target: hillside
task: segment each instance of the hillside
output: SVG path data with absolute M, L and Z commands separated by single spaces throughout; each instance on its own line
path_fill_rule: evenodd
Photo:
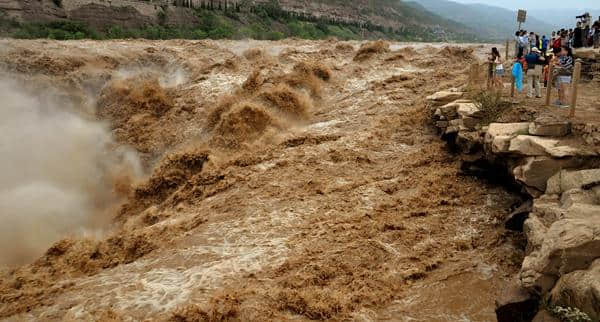
M 394 0 L 359 0 L 355 1 L 337 0 L 281 0 L 281 6 L 292 11 L 310 13 L 319 16 L 324 15 L 349 20 L 370 21 L 376 24 L 387 26 L 405 26 L 416 25 L 428 28 L 432 27 L 437 28 L 441 28 L 452 31 L 460 31 L 464 32 L 471 31 L 463 25 L 441 17 L 421 8 L 416 8 L 402 1 Z
M 445 18 L 459 22 L 473 29 L 478 30 L 481 35 L 485 35 L 497 40 L 504 40 L 513 36 L 516 29 L 517 29 L 516 12 L 502 8 L 483 4 L 462 4 L 451 1 L 443 0 L 415 0 L 411 3 L 416 7 L 421 7 Z M 531 30 L 540 33 L 547 33 L 556 28 L 545 21 L 537 19 L 530 14 L 526 23 L 522 25 L 523 29 Z
M 381 38 L 423 41 L 481 41 L 486 39 L 464 25 L 438 16 L 426 10 L 393 0 L 355 1 L 350 3 L 338 0 L 301 0 L 220 2 L 215 0 L 211 7 L 208 2 L 196 1 L 194 9 L 173 5 L 173 2 L 113 0 L 109 6 L 106 1 L 92 0 L 61 0 L 58 6 L 53 0 L 31 1 L 0 0 L 0 14 L 4 23 L 0 25 L 2 34 L 19 38 L 120 38 L 124 37 L 160 39 L 173 38 L 212 39 L 231 38 L 280 39 L 284 37 L 294 37 L 316 39 L 334 36 L 343 39 Z M 77 22 L 75 28 L 72 23 L 65 27 L 64 23 Z

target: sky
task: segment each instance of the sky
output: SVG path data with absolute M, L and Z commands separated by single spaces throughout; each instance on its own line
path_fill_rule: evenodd
M 520 9 L 539 9 L 542 4 L 546 8 L 551 8 L 553 9 L 558 8 L 581 9 L 585 8 L 594 9 L 600 9 L 600 0 L 452 0 L 461 3 L 480 3 L 502 7 L 513 10 Z

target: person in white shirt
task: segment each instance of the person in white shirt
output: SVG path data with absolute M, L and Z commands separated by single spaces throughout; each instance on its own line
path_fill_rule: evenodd
M 521 34 L 520 40 L 522 48 L 523 48 L 523 55 L 529 54 L 530 48 L 529 38 L 526 31 L 523 31 Z

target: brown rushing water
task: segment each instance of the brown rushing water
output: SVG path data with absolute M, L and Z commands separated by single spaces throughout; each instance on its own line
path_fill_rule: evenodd
M 166 319 L 176 316 L 182 319 L 203 316 L 236 320 L 337 319 L 412 321 L 492 321 L 495 295 L 519 264 L 498 220 L 517 198 L 502 189 L 457 173 L 457 162 L 427 125 L 426 95 L 465 83 L 467 66 L 485 50 L 478 46 L 393 44 L 390 52 L 379 44 L 361 60 L 354 60 L 359 43 L 287 40 L 279 42 L 231 41 L 62 41 L 2 41 L 2 65 L 33 84 L 51 83 L 70 95 L 90 95 L 81 87 L 68 85 L 113 78 L 99 89 L 98 116 L 110 122 L 117 142 L 134 147 L 148 166 L 159 163 L 148 180 L 138 185 L 114 220 L 114 227 L 93 240 L 72 236 L 36 262 L 1 274 L 0 317 L 15 319 Z M 257 68 L 262 75 L 250 77 Z

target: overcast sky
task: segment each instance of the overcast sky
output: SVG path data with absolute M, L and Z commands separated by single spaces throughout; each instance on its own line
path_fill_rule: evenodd
M 502 7 L 514 10 L 519 9 L 543 9 L 542 6 L 546 8 L 564 8 L 579 9 L 583 8 L 600 9 L 600 0 L 452 0 L 461 3 L 482 3 Z

